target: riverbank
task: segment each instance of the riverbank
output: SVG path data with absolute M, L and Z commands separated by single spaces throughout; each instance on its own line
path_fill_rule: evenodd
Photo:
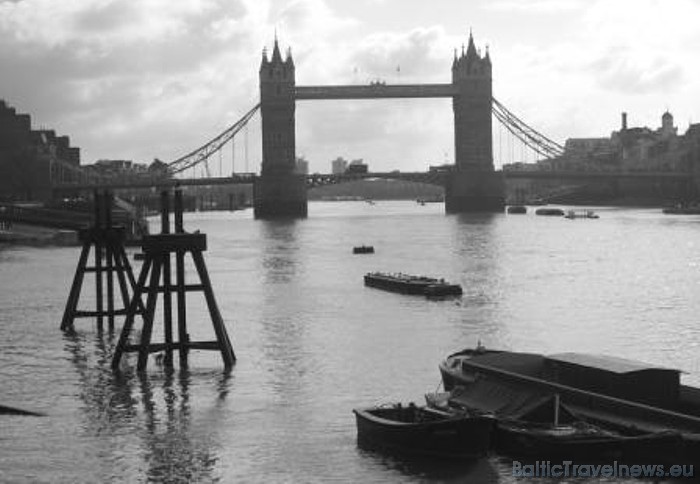
M 76 231 L 56 229 L 17 223 L 8 228 L 0 229 L 0 244 L 44 245 L 71 246 L 78 245 L 78 239 Z

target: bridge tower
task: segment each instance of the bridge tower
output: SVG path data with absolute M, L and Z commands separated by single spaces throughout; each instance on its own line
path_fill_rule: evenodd
M 286 59 L 282 58 L 276 37 L 270 60 L 264 49 L 259 72 L 261 113 L 263 138 L 262 143 L 263 156 L 261 174 L 254 184 L 254 214 L 256 218 L 307 217 L 307 196 L 304 176 L 295 174 L 295 68 L 290 50 L 287 52 Z
M 496 174 L 493 163 L 492 132 L 492 70 L 491 61 L 488 51 L 482 57 L 475 47 L 473 37 L 470 31 L 467 51 L 463 46 L 460 57 L 456 51 L 452 67 L 452 82 L 455 92 L 453 99 L 455 151 L 455 170 L 447 181 L 445 199 L 447 212 L 502 211 L 504 207 L 504 183 L 501 175 Z

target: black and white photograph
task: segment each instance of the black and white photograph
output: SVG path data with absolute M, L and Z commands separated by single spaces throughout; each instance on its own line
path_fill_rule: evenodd
M 700 1 L 696 0 L 74 0 L 0 0 L 0 483 L 460 483 L 511 484 L 528 482 L 657 483 L 700 481 Z

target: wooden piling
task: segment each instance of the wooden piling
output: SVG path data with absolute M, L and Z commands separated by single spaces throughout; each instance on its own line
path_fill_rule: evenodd
M 112 362 L 113 369 L 118 371 L 123 353 L 134 352 L 138 353 L 137 371 L 146 371 L 149 353 L 164 352 L 163 366 L 173 368 L 173 351 L 178 350 L 181 369 L 187 367 L 188 354 L 190 349 L 218 350 L 221 354 L 226 369 L 232 368 L 236 358 L 222 318 L 216 303 L 211 283 L 202 254 L 207 248 L 206 235 L 201 233 L 187 234 L 183 228 L 182 197 L 180 190 L 176 190 L 174 200 L 174 234 L 170 230 L 170 195 L 166 192 L 161 193 L 161 234 L 145 236 L 142 242 L 145 259 L 134 292 L 134 300 L 128 307 L 127 314 Z M 191 341 L 187 329 L 186 300 L 187 292 L 203 291 L 216 337 L 216 341 Z M 155 312 L 158 296 L 163 293 L 163 321 L 164 343 L 152 343 Z M 139 305 L 137 301 L 142 295 L 146 296 L 145 310 L 140 313 L 143 322 L 140 341 L 136 343 L 129 343 Z M 200 284 L 185 284 L 185 258 L 188 253 L 193 258 Z M 177 342 L 174 338 L 172 296 L 176 298 L 177 314 Z M 171 270 L 171 257 L 174 253 L 175 259 L 175 282 L 173 286 Z
M 126 315 L 135 286 L 135 278 L 124 248 L 125 230 L 123 226 L 114 226 L 112 222 L 111 209 L 113 198 L 110 192 L 101 193 L 94 191 L 94 219 L 91 226 L 79 231 L 79 238 L 82 243 L 81 253 L 71 287 L 61 323 L 61 330 L 73 330 L 75 318 L 95 318 L 99 332 L 103 332 L 104 320 L 106 316 L 109 332 L 114 330 L 115 316 Z M 94 273 L 95 311 L 79 310 L 78 306 L 86 273 Z M 115 280 L 116 276 L 123 306 L 119 309 L 115 308 Z M 88 266 L 91 250 L 93 254 L 93 266 Z

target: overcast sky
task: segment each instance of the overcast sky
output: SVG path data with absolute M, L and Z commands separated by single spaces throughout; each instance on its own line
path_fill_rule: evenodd
M 670 109 L 682 134 L 691 122 L 700 122 L 700 0 L 225 0 L 0 0 L 0 97 L 21 112 L 31 114 L 34 128 L 52 128 L 81 148 L 83 165 L 102 158 L 150 162 L 156 157 L 168 162 L 215 137 L 258 102 L 258 70 L 263 46 L 271 47 L 276 29 L 282 50 L 292 47 L 298 85 L 360 83 L 381 79 L 388 83 L 449 82 L 453 50 L 466 43 L 471 27 L 478 48 L 488 45 L 493 64 L 494 96 L 529 124 L 560 143 L 570 137 L 600 137 L 620 127 L 620 112 L 627 111 L 630 126 L 659 127 L 661 114 Z M 297 153 L 310 161 L 312 171 L 328 171 L 334 157 L 364 158 L 372 170 L 426 170 L 427 165 L 453 161 L 453 114 L 449 99 L 423 100 L 300 101 L 297 105 Z M 248 131 L 248 170 L 260 169 L 259 119 Z M 497 163 L 514 149 L 494 125 L 494 151 Z M 242 136 L 235 146 L 236 171 L 244 171 L 244 143 Z

